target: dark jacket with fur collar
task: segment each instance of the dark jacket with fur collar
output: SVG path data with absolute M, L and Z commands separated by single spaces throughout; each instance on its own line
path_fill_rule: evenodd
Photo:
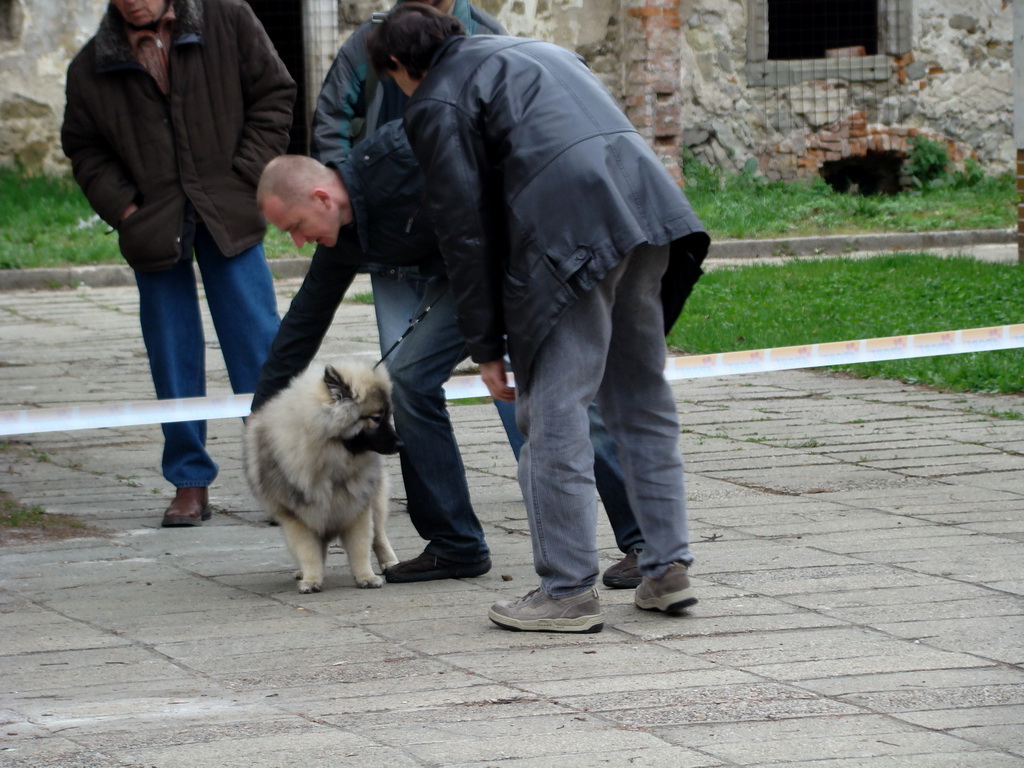
M 265 163 L 286 150 L 296 86 L 248 4 L 242 0 L 174 0 L 176 20 L 169 57 L 171 92 L 167 99 L 147 71 L 132 58 L 120 15 L 111 4 L 96 34 L 83 48 L 69 66 L 62 143 L 79 183 L 97 214 L 114 227 L 132 202 L 140 207 L 119 226 L 120 250 L 130 265 L 141 272 L 170 268 L 181 256 L 187 200 L 191 201 L 219 247 L 227 255 L 234 255 L 261 241 L 266 227 L 255 203 L 255 189 Z

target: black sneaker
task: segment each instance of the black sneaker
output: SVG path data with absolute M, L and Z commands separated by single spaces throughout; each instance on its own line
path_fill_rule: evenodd
M 431 554 L 425 551 L 417 557 L 397 564 L 388 568 L 384 575 L 388 583 L 407 583 L 446 579 L 468 578 L 483 575 L 490 571 L 492 564 L 489 557 L 475 563 L 464 563 L 448 560 Z
M 622 560 L 611 566 L 604 573 L 602 579 L 604 586 L 615 589 L 634 589 L 639 586 L 642 580 L 642 576 L 638 569 L 637 559 L 640 549 L 633 549 L 624 556 Z

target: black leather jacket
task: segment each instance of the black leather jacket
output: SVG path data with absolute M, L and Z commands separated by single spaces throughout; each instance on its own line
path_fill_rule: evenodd
M 517 376 L 529 375 L 537 348 L 563 312 L 604 277 L 638 244 L 671 245 L 671 262 L 663 290 L 667 327 L 672 324 L 698 276 L 710 240 L 679 186 L 624 115 L 620 107 L 578 56 L 555 45 L 521 38 L 476 36 L 451 38 L 442 45 L 406 109 L 405 126 L 426 181 L 426 190 L 458 309 L 459 325 L 475 362 L 497 361 L 505 352 L 505 334 Z
M 422 201 L 423 181 L 399 120 L 387 124 L 357 146 L 345 161 L 335 166 L 346 186 L 353 208 L 353 222 L 341 229 L 337 244 L 332 247 L 317 245 L 308 273 L 282 321 L 268 357 L 263 366 L 253 401 L 253 411 L 283 388 L 312 361 L 332 323 L 335 312 L 360 267 L 369 262 L 397 267 L 417 266 L 422 274 L 442 274 L 443 267 L 434 232 Z

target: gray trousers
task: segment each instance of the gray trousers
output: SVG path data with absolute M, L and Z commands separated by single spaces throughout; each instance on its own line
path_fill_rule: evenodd
M 673 396 L 664 376 L 666 352 L 659 284 L 667 266 L 668 248 L 642 245 L 629 254 L 604 280 L 569 308 L 543 341 L 528 380 L 517 374 L 517 421 L 527 438 L 519 462 L 519 478 L 528 512 L 536 571 L 540 575 L 542 592 L 557 599 L 579 594 L 595 584 L 599 570 L 596 536 L 598 514 L 587 408 L 595 398 L 618 448 L 630 502 L 647 545 L 639 557 L 640 573 L 658 579 L 672 562 L 691 563 L 683 482 L 683 462 L 678 446 L 680 430 Z

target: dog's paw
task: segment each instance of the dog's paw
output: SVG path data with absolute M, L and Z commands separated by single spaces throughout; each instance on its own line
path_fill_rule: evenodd
M 304 594 L 313 593 L 318 593 L 322 591 L 322 582 L 301 580 L 298 586 L 299 592 Z
M 302 570 L 296 570 L 293 574 L 293 578 L 296 580 L 302 580 L 303 576 L 303 574 Z
M 380 563 L 380 567 L 382 572 L 386 572 L 391 568 L 398 564 L 400 561 L 396 559 L 396 560 L 384 563 Z
M 364 589 L 374 589 L 382 587 L 384 582 L 384 579 L 376 575 L 370 577 L 365 579 L 357 579 L 356 582 L 358 587 Z

